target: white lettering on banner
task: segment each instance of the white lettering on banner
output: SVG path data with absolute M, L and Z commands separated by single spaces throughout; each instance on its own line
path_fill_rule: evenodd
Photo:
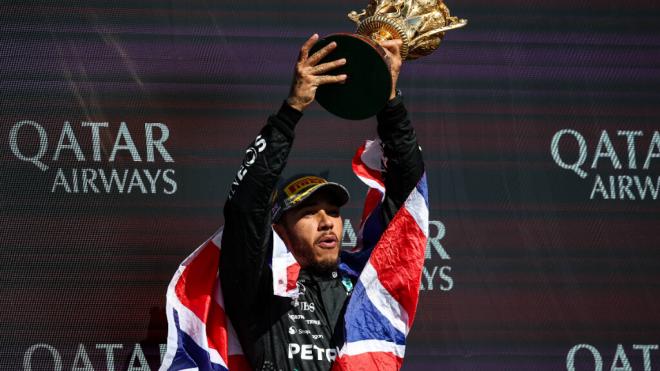
M 621 344 L 618 344 L 616 352 L 611 367 L 611 371 L 632 371 L 632 368 L 623 348 Z
M 636 157 L 635 146 L 636 148 L 635 141 L 635 137 L 644 135 L 642 131 L 623 131 L 621 130 L 616 133 L 621 136 L 621 135 L 626 136 L 628 151 L 627 153 L 628 157 L 628 169 L 637 169 Z
M 657 200 L 660 189 L 660 176 L 653 178 L 649 176 L 643 177 L 635 175 L 631 176 L 625 175 L 619 175 L 617 176 L 611 175 L 604 179 L 600 175 L 596 175 L 595 181 L 590 196 L 591 200 L 598 198 L 605 200 L 644 200 L 648 199 Z
M 581 353 L 583 357 L 591 357 L 593 360 L 593 369 L 596 371 L 603 371 L 603 357 L 597 348 L 589 344 L 579 344 L 572 347 L 569 351 L 566 358 L 566 367 L 568 371 L 576 371 L 575 361 L 578 351 L 583 350 Z M 612 371 L 633 371 L 628 354 L 626 354 L 623 344 L 617 344 L 609 370 Z M 658 344 L 634 344 L 631 348 L 635 351 L 641 351 L 642 362 L 644 371 L 652 371 L 651 358 L 651 351 L 659 348 Z
M 54 154 L 52 160 L 54 161 L 58 161 L 62 149 L 72 150 L 76 157 L 77 161 L 81 162 L 86 160 L 70 125 L 69 122 L 64 122 L 63 128 Z M 64 144 L 65 139 L 67 140 L 68 144 Z
M 587 146 L 584 137 L 577 131 L 569 129 L 562 129 L 553 136 L 551 144 L 551 154 L 557 165 L 565 169 L 572 170 L 582 178 L 586 178 L 587 173 L 579 167 L 583 165 L 587 158 Z M 559 150 L 559 142 L 564 135 L 571 135 L 577 141 L 579 148 L 579 155 L 577 161 L 571 164 L 567 163 L 561 156 Z
M 603 130 L 596 148 L 594 157 L 591 168 L 596 170 L 598 162 L 600 158 L 609 158 L 614 169 L 621 169 L 621 164 L 619 159 L 615 151 L 611 141 L 606 131 Z M 602 150 L 605 149 L 605 151 Z
M 446 292 L 452 290 L 454 286 L 453 278 L 449 274 L 452 269 L 449 265 L 424 265 L 422 272 L 422 279 L 420 285 L 420 291 L 433 291 L 439 288 L 441 292 Z M 425 252 L 425 259 L 427 262 L 433 258 L 434 253 L 442 260 L 451 260 L 450 256 L 440 241 L 446 236 L 446 227 L 442 222 L 435 220 L 429 220 L 429 235 Z M 432 232 L 435 228 L 435 234 Z
M 140 345 L 136 342 L 127 371 L 150 371 L 150 368 Z M 135 364 L 138 362 L 139 366 Z
M 122 349 L 124 345 L 120 344 L 96 344 L 96 349 L 104 349 L 106 353 L 106 366 L 108 371 L 115 371 L 114 362 L 115 364 L 114 357 L 114 350 L 117 349 Z
M 585 349 L 591 353 L 593 357 L 594 361 L 594 371 L 602 371 L 602 358 L 600 354 L 596 348 L 588 344 L 579 344 L 571 348 L 567 356 L 566 363 L 567 371 L 575 371 L 575 356 L 577 352 L 581 349 Z
M 70 176 L 64 169 L 58 168 L 51 190 L 52 194 L 58 192 L 71 193 L 109 193 L 128 193 L 157 194 L 161 192 L 168 195 L 177 192 L 177 184 L 173 177 L 176 172 L 172 169 L 158 170 L 140 169 L 126 169 L 122 170 L 112 169 L 111 170 L 86 168 L 80 169 L 70 169 Z
M 354 229 L 351 223 L 350 219 L 345 219 L 343 225 L 342 239 L 341 244 L 343 248 L 355 247 L 357 244 L 357 237 Z
M 52 358 L 53 371 L 61 371 L 63 366 L 62 359 L 58 350 L 52 346 L 48 344 L 34 344 L 28 348 L 24 354 L 23 361 L 23 371 L 32 371 L 32 358 L 35 352 L 40 349 L 44 349 L 49 352 L 49 353 Z M 39 365 L 39 369 L 41 369 L 43 364 Z
M 44 343 L 37 343 L 26 349 L 23 358 L 23 371 L 27 371 L 47 369 L 56 371 L 69 370 L 88 370 L 129 371 L 145 371 L 150 370 L 146 357 L 139 343 L 128 346 L 121 344 L 114 344 L 100 343 L 93 346 L 89 345 L 79 344 L 75 353 L 71 350 L 67 350 L 62 353 L 73 355 L 73 359 L 64 362 L 60 351 L 51 345 Z M 644 371 L 652 371 L 652 352 L 659 349 L 659 344 L 634 344 L 630 347 L 626 347 L 622 344 L 617 344 L 615 350 L 612 346 L 607 353 L 612 355 L 612 361 L 608 371 L 633 371 L 632 361 L 640 360 Z M 569 349 L 566 358 L 566 371 L 587 370 L 602 371 L 604 368 L 603 353 L 594 346 L 589 344 L 578 344 Z M 287 352 L 289 360 L 298 357 L 305 360 L 327 360 L 332 361 L 336 358 L 337 348 L 321 348 L 312 344 L 305 344 L 289 343 Z M 125 368 L 117 369 L 116 358 L 129 360 Z M 167 348 L 167 344 L 158 344 L 161 363 Z M 93 364 L 92 360 L 104 360 L 105 364 Z M 575 367 L 577 359 L 582 368 Z M 91 354 L 96 351 L 101 353 Z
M 433 291 L 435 287 L 434 283 L 437 273 L 437 277 L 439 280 L 439 287 L 441 291 L 450 291 L 453 287 L 453 279 L 448 274 L 451 270 L 451 266 L 444 266 L 440 267 L 436 266 L 433 267 L 430 274 L 427 267 L 425 265 L 422 272 L 422 281 L 420 285 L 420 291 L 428 290 L 429 291 Z
M 289 343 L 288 348 L 288 358 L 292 359 L 296 356 L 303 360 L 316 360 L 320 361 L 323 360 L 334 361 L 337 354 L 337 350 L 332 348 L 320 348 L 315 345 L 311 344 L 303 344 Z
M 133 162 L 140 162 L 142 161 L 138 151 L 137 150 L 125 122 L 121 122 L 120 126 L 109 160 L 111 162 L 115 161 L 116 154 L 120 150 L 128 150 L 132 158 Z M 123 140 L 125 144 L 119 144 Z
M 30 346 L 25 352 L 23 358 L 23 371 L 32 371 L 33 367 L 38 370 L 49 369 L 47 370 L 61 371 L 64 369 L 74 371 L 85 371 L 104 370 L 113 371 L 117 370 L 116 353 L 125 347 L 121 344 L 107 344 L 105 343 L 97 344 L 93 347 L 79 344 L 71 362 L 64 362 L 58 349 L 49 344 L 40 343 Z M 119 357 L 130 360 L 120 371 L 151 371 L 147 358 L 139 343 L 135 343 L 132 348 L 129 358 Z M 161 363 L 166 352 L 167 344 L 158 344 L 160 360 Z M 92 359 L 98 360 L 99 358 L 105 360 L 105 365 L 93 364 Z M 104 351 L 106 357 L 102 357 L 103 353 L 99 354 L 92 354 L 93 350 Z M 72 354 L 73 352 L 65 350 L 64 354 Z
M 90 127 L 92 135 L 93 161 L 100 162 L 101 160 L 100 135 L 100 128 L 108 128 L 109 124 L 108 122 L 82 122 L 81 125 L 83 127 Z
M 553 160 L 559 167 L 576 173 L 580 178 L 585 179 L 589 176 L 589 171 L 597 169 L 601 172 L 615 172 L 635 170 L 636 172 L 649 170 L 652 164 L 652 160 L 660 157 L 660 131 L 654 131 L 649 142 L 641 169 L 638 160 L 638 142 L 646 136 L 643 130 L 617 130 L 615 135 L 609 134 L 607 130 L 602 130 L 594 150 L 591 165 L 586 165 L 589 151 L 589 147 L 585 138 L 580 132 L 570 129 L 561 129 L 552 137 L 550 149 Z M 657 200 L 660 187 L 660 176 L 656 174 L 605 174 L 599 173 L 594 175 L 593 185 L 588 199 L 617 200 Z M 566 147 L 560 144 L 572 142 L 578 143 L 578 155 L 577 159 L 562 154 L 561 149 Z M 617 152 L 613 139 L 626 146 L 627 150 L 621 153 Z
M 17 159 L 23 161 L 30 162 L 43 171 L 45 171 L 50 167 L 40 161 L 46 153 L 48 146 L 48 139 L 46 131 L 43 127 L 34 121 L 24 120 L 25 121 L 20 121 L 15 124 L 10 131 L 9 138 L 10 149 Z M 20 130 L 26 125 L 35 129 L 38 135 L 38 150 L 34 155 L 30 156 L 25 155 L 19 147 L 18 138 Z
M 658 344 L 634 344 L 633 349 L 642 351 L 643 359 L 644 371 L 651 371 L 651 358 L 650 351 L 653 350 L 658 350 L 659 347 Z
M 145 123 L 146 147 L 147 158 L 147 162 L 155 162 L 154 149 L 157 149 L 159 153 L 165 162 L 174 162 L 172 157 L 164 146 L 164 142 L 169 138 L 169 128 L 165 125 L 161 123 Z M 162 134 L 158 140 L 154 140 L 153 135 L 153 128 L 158 128 Z
M 174 177 L 175 169 L 124 169 L 74 168 L 68 169 L 59 167 L 55 172 L 51 189 L 52 193 L 59 192 L 73 194 L 119 193 L 166 194 L 171 195 L 177 191 L 178 186 Z M 110 124 L 106 122 L 80 122 L 80 128 L 89 128 L 91 142 L 85 147 L 79 140 L 71 123 L 65 120 L 60 130 L 58 142 L 49 161 L 57 162 L 65 158 L 71 158 L 78 162 L 92 161 L 97 163 L 103 160 L 101 144 L 101 129 L 105 132 L 110 131 Z M 11 151 L 18 160 L 31 163 L 44 172 L 51 168 L 46 162 L 48 147 L 48 134 L 45 128 L 37 122 L 26 120 L 15 123 L 9 134 L 9 146 Z M 175 162 L 165 145 L 170 135 L 169 128 L 164 123 L 144 123 L 146 163 L 153 163 L 158 160 L 168 163 Z M 118 155 L 125 152 L 132 162 L 143 162 L 143 157 L 137 147 L 128 126 L 125 122 L 121 122 L 117 131 L 112 149 L 106 159 L 107 163 L 115 163 Z M 91 158 L 87 152 L 91 146 Z
M 431 236 L 430 232 L 429 235 L 425 251 L 425 259 L 430 259 L 432 255 L 431 246 L 442 260 L 449 260 L 451 259 L 449 255 L 443 247 L 439 240 L 444 238 L 446 233 L 446 229 L 443 223 L 439 221 L 431 220 L 429 222 L 429 230 L 431 227 L 435 227 L 437 231 L 435 236 Z
M 94 368 L 91 362 L 83 344 L 79 344 L 71 369 L 71 371 L 94 371 Z M 79 364 L 82 363 L 82 365 Z

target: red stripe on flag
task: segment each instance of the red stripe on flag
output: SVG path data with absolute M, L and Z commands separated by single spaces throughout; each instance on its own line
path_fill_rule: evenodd
M 362 177 L 371 179 L 377 181 L 383 188 L 384 184 L 382 178 L 382 173 L 378 170 L 372 169 L 367 166 L 364 163 L 361 158 L 362 155 L 365 150 L 366 144 L 363 144 L 358 150 L 353 158 L 352 163 L 352 167 L 354 172 L 358 177 Z
M 395 216 L 380 239 L 370 258 L 370 262 L 376 270 L 379 280 L 383 286 L 390 294 L 406 311 L 408 315 L 408 325 L 411 326 L 415 315 L 419 294 L 419 287 L 421 279 L 426 243 L 426 238 L 414 218 L 405 207 L 402 207 Z
M 288 291 L 292 290 L 296 288 L 297 280 L 299 276 L 300 266 L 297 262 L 287 267 L 287 286 L 286 290 Z
M 211 293 L 216 282 L 219 254 L 218 248 L 209 240 L 194 258 L 188 263 L 176 284 L 175 291 L 180 302 L 189 309 L 199 318 L 205 323 L 208 316 L 209 306 L 211 299 Z
M 175 291 L 180 302 L 197 316 L 203 324 L 207 324 L 206 330 L 209 347 L 218 351 L 223 359 L 227 359 L 227 342 L 226 319 L 224 310 L 212 297 L 217 280 L 217 273 L 220 251 L 210 239 L 194 258 L 188 263 L 176 284 Z
M 366 221 L 368 217 L 372 212 L 377 205 L 381 202 L 383 196 L 381 192 L 374 188 L 370 188 L 365 199 L 364 207 L 360 223 L 360 227 L 362 227 Z
M 333 364 L 332 371 L 386 371 L 399 370 L 402 364 L 402 358 L 398 357 L 391 353 L 381 352 L 369 352 L 356 355 L 344 355 L 336 359 Z
M 220 355 L 223 360 L 227 360 L 228 352 L 228 338 L 226 316 L 222 307 L 213 299 L 211 303 L 210 311 L 207 323 L 206 331 L 209 348 L 215 349 Z

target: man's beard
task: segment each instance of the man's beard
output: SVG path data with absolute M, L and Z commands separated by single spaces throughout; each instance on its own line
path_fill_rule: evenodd
M 326 275 L 330 274 L 338 269 L 339 259 L 339 252 L 341 249 L 341 242 L 339 242 L 339 250 L 336 255 L 330 258 L 319 261 L 316 261 L 312 247 L 303 247 L 302 241 L 295 236 L 292 236 L 290 243 L 291 244 L 290 249 L 294 250 L 294 257 L 297 253 L 302 261 L 299 262 L 304 270 L 319 275 Z
M 318 262 L 314 261 L 310 262 L 308 266 L 305 269 L 311 273 L 319 275 L 328 275 L 337 270 L 338 266 L 339 258 L 335 258 L 337 259 Z

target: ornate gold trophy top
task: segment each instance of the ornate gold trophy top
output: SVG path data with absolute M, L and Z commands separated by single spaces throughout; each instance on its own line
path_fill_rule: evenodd
M 401 57 L 405 60 L 412 60 L 429 54 L 438 48 L 446 31 L 462 27 L 467 24 L 467 20 L 451 16 L 448 7 L 440 0 L 371 0 L 367 7 L 359 12 L 353 11 L 348 14 L 349 18 L 357 24 L 357 33 L 371 38 L 376 41 L 395 39 L 402 39 Z
M 315 99 L 328 111 L 340 117 L 353 120 L 361 120 L 373 116 L 385 106 L 393 90 L 390 68 L 385 52 L 378 42 L 393 39 L 402 39 L 400 52 L 403 60 L 411 60 L 430 54 L 438 48 L 446 31 L 467 25 L 467 20 L 451 16 L 449 10 L 441 0 L 370 0 L 367 8 L 359 12 L 352 11 L 347 16 L 358 25 L 356 34 L 340 33 L 329 35 L 319 40 L 310 50 L 310 54 L 332 42 L 336 42 L 336 48 L 319 63 L 323 63 L 346 57 L 347 63 L 343 66 L 332 70 L 331 74 L 345 74 L 349 77 L 344 84 L 328 84 L 319 86 Z

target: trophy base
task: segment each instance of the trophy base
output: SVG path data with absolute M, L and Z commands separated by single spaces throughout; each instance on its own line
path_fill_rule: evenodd
M 352 120 L 361 120 L 374 116 L 385 106 L 391 93 L 392 83 L 385 52 L 380 45 L 368 38 L 357 34 L 340 33 L 330 35 L 317 41 L 310 51 L 310 55 L 333 41 L 337 43 L 337 47 L 318 64 L 346 57 L 348 63 L 327 73 L 332 75 L 347 74 L 347 81 L 343 84 L 328 84 L 319 86 L 316 93 L 316 99 L 322 107 L 331 113 L 342 118 Z

